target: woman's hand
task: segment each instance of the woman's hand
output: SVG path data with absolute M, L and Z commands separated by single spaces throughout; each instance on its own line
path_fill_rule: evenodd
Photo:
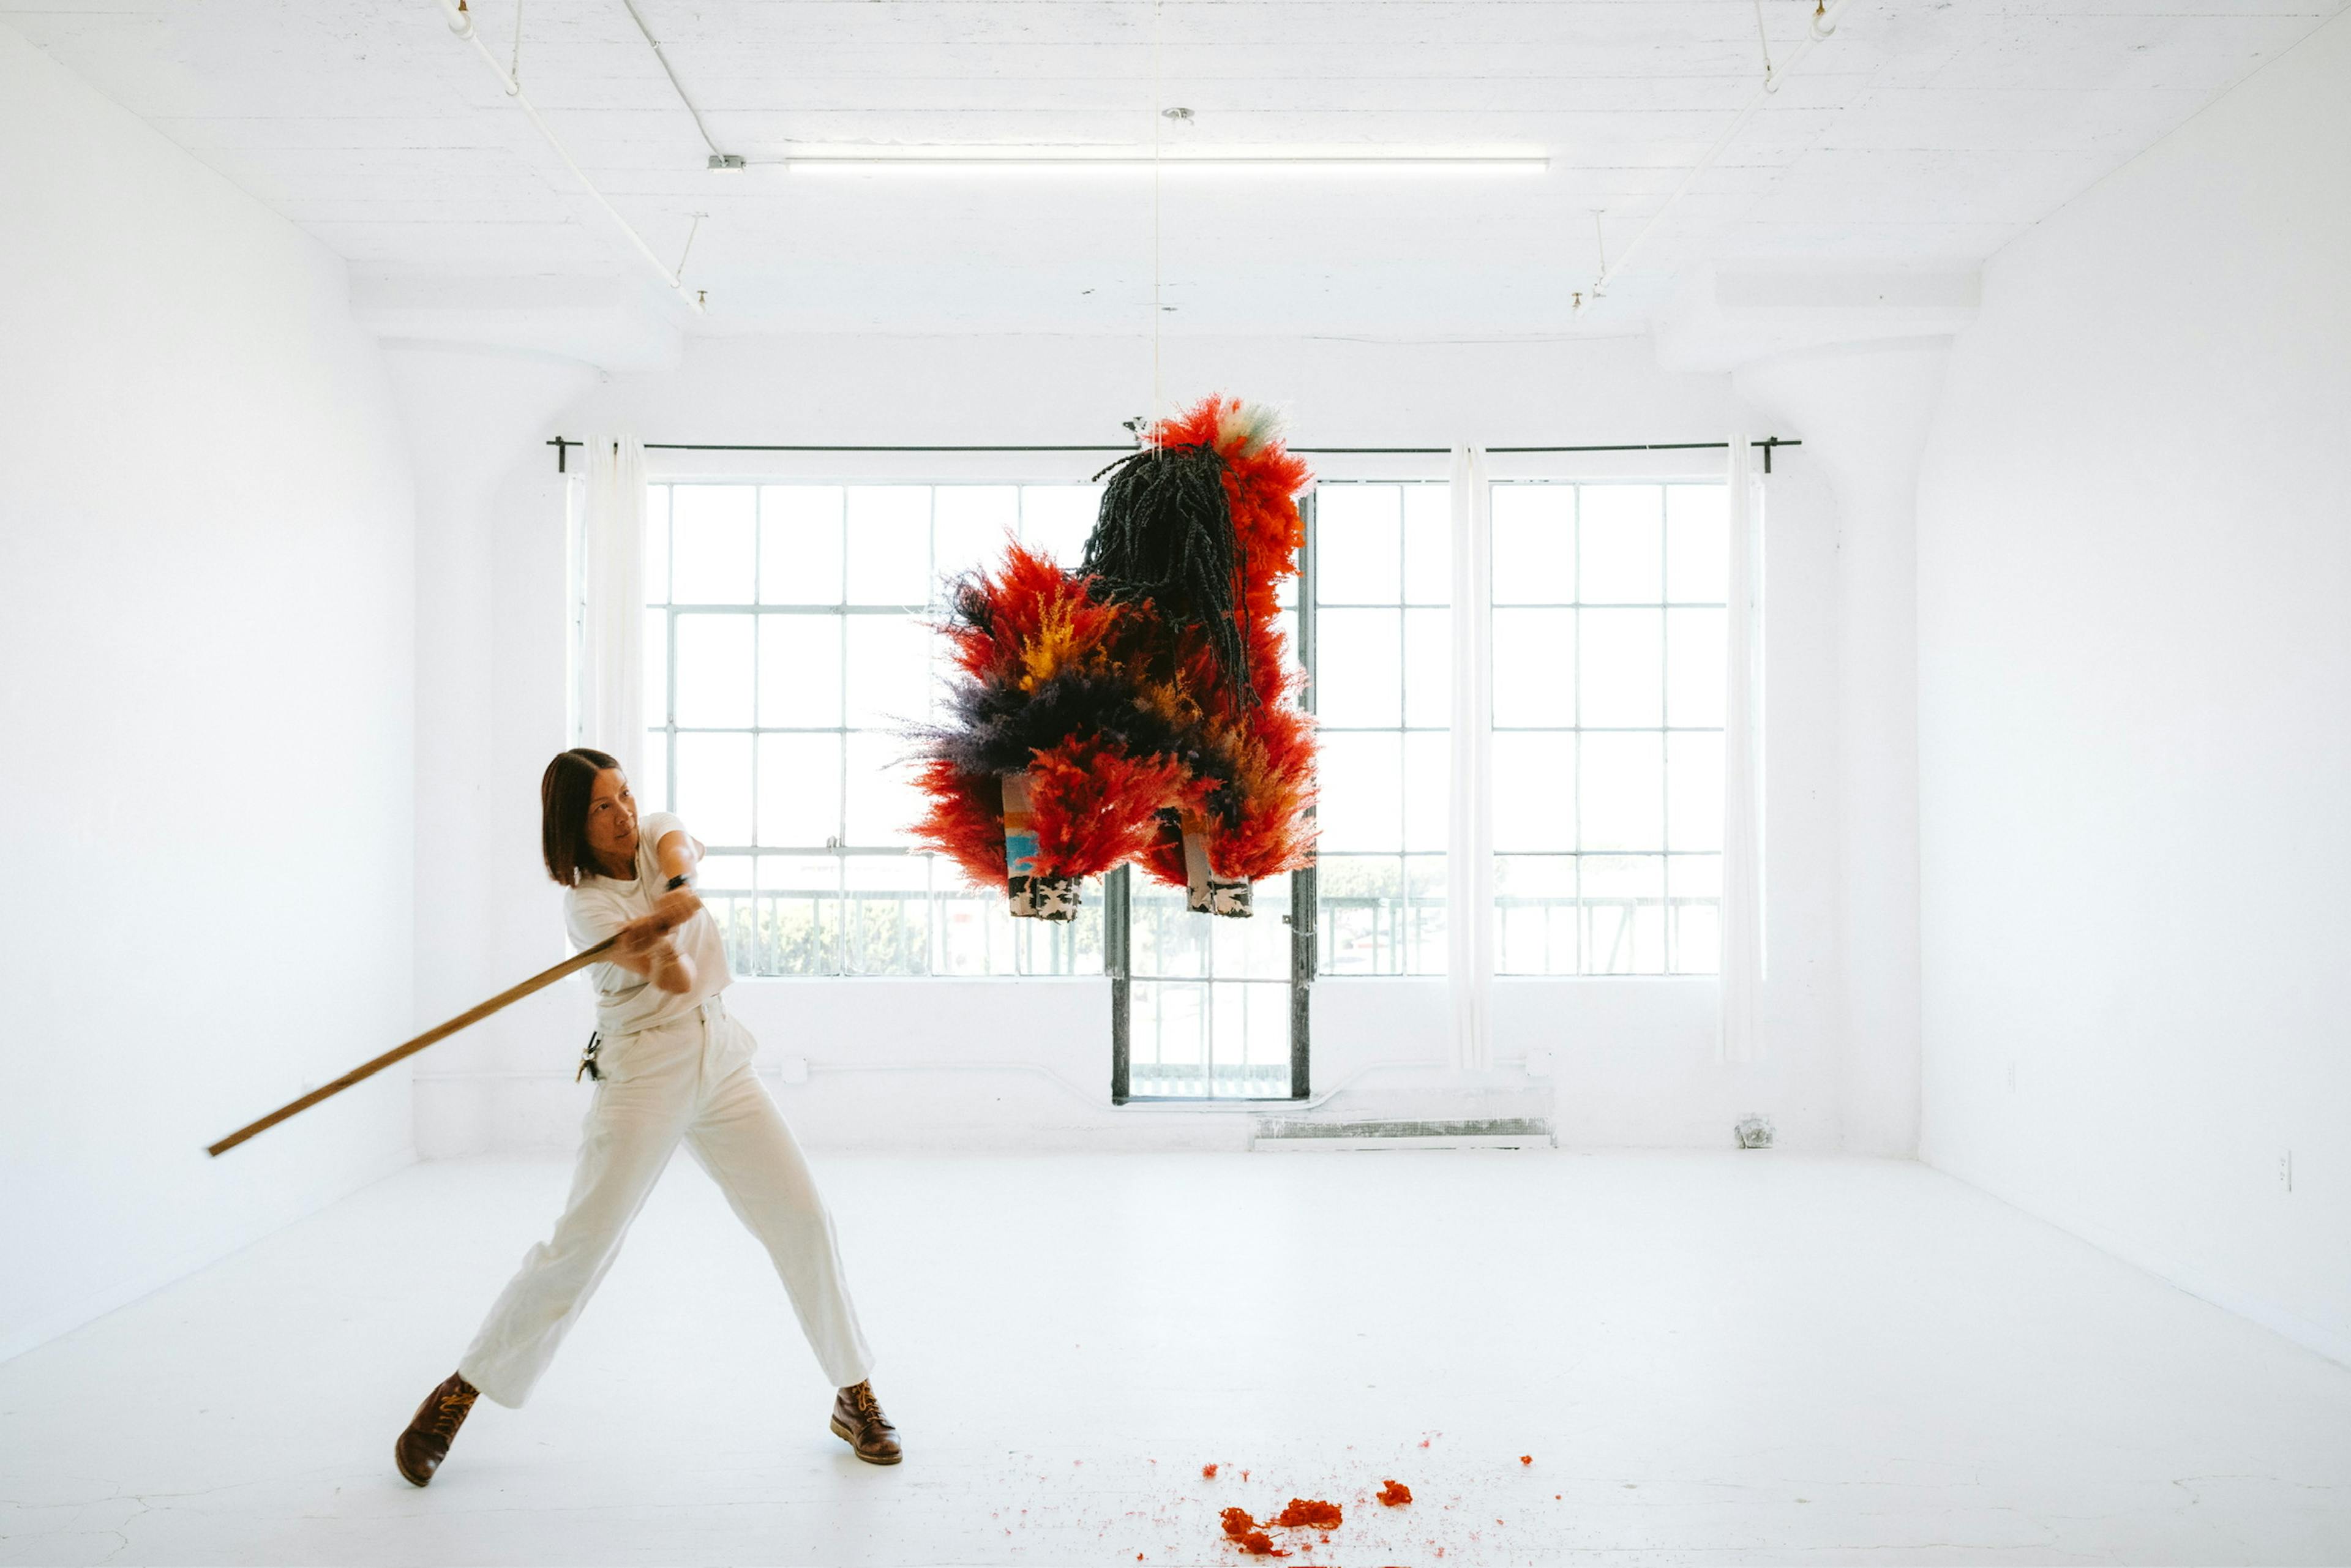
M 660 989 L 674 994 L 685 992 L 694 985 L 695 971 L 691 960 L 677 951 L 668 933 L 700 910 L 701 904 L 690 891 L 680 890 L 664 895 L 652 913 L 622 925 L 616 932 L 612 961 L 624 968 L 647 977 Z
M 652 912 L 646 918 L 657 924 L 660 930 L 665 932 L 684 924 L 704 906 L 691 888 L 681 888 L 664 894 L 654 904 Z
M 648 977 L 657 988 L 671 994 L 682 994 L 690 989 L 695 982 L 695 971 L 691 960 L 677 951 L 664 936 L 652 951 Z

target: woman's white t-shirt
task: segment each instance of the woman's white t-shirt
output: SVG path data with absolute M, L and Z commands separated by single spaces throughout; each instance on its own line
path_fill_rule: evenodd
M 684 1018 L 731 982 L 721 936 L 709 912 L 704 908 L 670 934 L 673 944 L 694 965 L 695 981 L 684 993 L 664 992 L 645 977 L 614 963 L 598 962 L 588 970 L 597 998 L 597 1029 L 607 1037 L 644 1030 Z M 684 831 L 678 816 L 657 811 L 641 817 L 633 880 L 586 874 L 566 893 L 566 928 L 576 951 L 604 940 L 625 924 L 651 914 L 667 883 L 659 866 L 658 845 L 668 833 Z

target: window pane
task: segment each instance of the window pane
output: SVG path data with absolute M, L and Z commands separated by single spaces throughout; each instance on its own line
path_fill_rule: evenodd
M 931 599 L 930 543 L 930 487 L 924 486 L 858 485 L 847 489 L 847 591 L 850 603 L 875 605 L 923 605 Z
M 1130 1090 L 1133 1094 L 1157 1096 L 1205 1096 L 1208 1092 L 1209 986 L 1198 981 L 1135 981 L 1131 988 Z
M 1677 850 L 1719 851 L 1723 823 L 1724 745 L 1721 732 L 1675 733 L 1667 737 L 1668 834 L 1666 847 Z
M 1663 847 L 1663 737 L 1659 734 L 1585 734 L 1582 736 L 1580 848 L 1586 850 L 1656 850 Z
M 1033 549 L 1040 549 L 1065 568 L 1074 570 L 1081 560 L 1086 542 L 1094 528 L 1100 505 L 1101 486 L 1029 486 L 1020 487 L 1020 538 Z
M 1410 851 L 1443 851 L 1447 848 L 1450 787 L 1450 737 L 1443 733 L 1411 733 L 1404 737 L 1404 847 Z
M 1303 667 L 1300 661 L 1297 612 L 1294 607 L 1280 610 L 1275 618 L 1275 630 L 1280 641 L 1280 663 L 1285 676 L 1293 676 L 1301 673 Z
M 1727 601 L 1727 488 L 1721 484 L 1691 484 L 1667 486 L 1667 597 L 1677 602 L 1721 603 Z
M 1567 603 L 1574 599 L 1573 512 L 1574 486 L 1497 483 L 1491 489 L 1493 601 L 1497 603 Z
M 1318 967 L 1322 973 L 1358 975 L 1395 972 L 1405 883 L 1401 862 L 1394 856 L 1332 856 L 1318 857 L 1316 880 L 1321 908 L 1322 948 Z
M 679 485 L 673 487 L 672 509 L 674 601 L 681 603 L 740 603 L 751 601 L 754 590 L 754 514 L 757 492 L 748 486 Z
M 764 847 L 822 848 L 841 835 L 842 758 L 841 737 L 831 735 L 770 735 L 758 737 L 758 842 Z
M 1579 537 L 1581 550 L 1580 600 L 1584 603 L 1655 603 L 1662 601 L 1664 551 L 1661 486 L 1630 485 L 1580 486 Z
M 1580 614 L 1578 663 L 1581 685 L 1581 724 L 1587 727 L 1659 726 L 1663 724 L 1663 612 L 1656 610 L 1584 609 Z
M 663 726 L 669 722 L 668 666 L 668 612 L 664 610 L 647 610 L 643 616 L 643 716 L 649 725 Z
M 1404 598 L 1409 603 L 1444 606 L 1451 602 L 1451 507 L 1449 485 L 1424 483 L 1402 486 L 1404 547 Z
M 923 856 L 853 856 L 844 858 L 843 929 L 846 973 L 856 975 L 919 976 L 929 972 L 928 861 Z
M 643 738 L 637 767 L 632 775 L 632 787 L 638 799 L 640 811 L 673 810 L 668 789 L 668 737 L 665 729 L 654 728 L 647 731 Z
M 1402 723 L 1400 627 L 1401 612 L 1394 610 L 1322 610 L 1318 616 L 1316 712 L 1322 724 L 1334 727 L 1394 727 Z
M 1402 827 L 1401 737 L 1395 734 L 1326 732 L 1322 735 L 1318 816 L 1321 844 L 1336 852 L 1401 848 Z
M 1401 497 L 1398 486 L 1389 485 L 1333 484 L 1316 489 L 1316 560 L 1319 602 L 1335 604 L 1376 604 L 1400 601 Z
M 1496 856 L 1497 973 L 1567 976 L 1578 973 L 1581 924 L 1576 899 L 1576 857 L 1570 855 Z
M 1571 726 L 1575 718 L 1575 632 L 1577 612 L 1571 610 L 1523 610 L 1497 608 L 1492 613 L 1492 670 L 1493 723 L 1499 727 Z
M 906 842 L 906 830 L 923 815 L 927 801 L 914 787 L 913 768 L 907 758 L 908 742 L 894 734 L 853 734 L 847 737 L 847 778 L 852 781 L 844 800 L 848 846 L 858 848 L 901 847 Z
M 1407 906 L 1404 914 L 1402 972 L 1440 976 L 1447 971 L 1447 858 L 1443 854 L 1408 855 L 1404 863 Z
M 695 882 L 698 892 L 749 892 L 755 890 L 755 857 L 747 853 L 712 853 L 704 859 L 695 872 Z
M 643 578 L 646 601 L 656 604 L 668 602 L 670 486 L 648 486 L 643 534 Z
M 1254 884 L 1253 894 L 1254 914 L 1247 919 L 1192 917 L 1195 924 L 1205 927 L 1209 940 L 1211 973 L 1220 979 L 1288 980 L 1291 967 L 1289 922 L 1290 878 L 1284 875 Z
M 1219 1068 L 1220 1092 L 1273 1098 L 1287 1097 L 1291 1090 L 1290 1051 L 1290 996 L 1287 983 L 1259 983 L 1223 988 L 1232 997 L 1227 1012 L 1218 1014 L 1213 1047 Z M 1222 1070 L 1230 1062 L 1230 1074 Z
M 754 721 L 753 684 L 753 617 L 747 614 L 680 614 L 676 618 L 676 722 L 683 727 L 750 727 Z
M 1209 971 L 1209 921 L 1188 912 L 1184 894 L 1144 880 L 1139 872 L 1131 882 L 1131 965 L 1135 977 L 1205 977 Z
M 1667 722 L 1675 727 L 1723 725 L 1727 674 L 1726 649 L 1726 611 L 1712 609 L 1683 609 L 1666 612 L 1667 666 Z
M 1583 856 L 1581 864 L 1581 894 L 1585 915 L 1584 972 L 1591 974 L 1657 974 L 1665 971 L 1664 856 Z
M 1577 737 L 1570 734 L 1497 733 L 1491 740 L 1494 848 L 1499 851 L 1570 850 L 1575 847 L 1575 756 Z
M 841 647 L 844 618 L 835 614 L 764 614 L 758 617 L 759 664 L 758 721 L 763 727 L 803 727 L 839 726 L 841 722 Z
M 675 809 L 687 829 L 709 846 L 744 846 L 752 843 L 752 737 L 747 735 L 681 734 L 675 737 L 676 774 L 674 783 Z
M 760 498 L 761 552 L 760 566 L 760 597 L 763 602 L 785 604 L 838 604 L 842 595 L 843 492 L 841 486 L 772 486 L 762 488 Z
M 894 731 L 925 719 L 932 695 L 930 660 L 937 636 L 925 623 L 909 617 L 859 615 L 847 618 L 847 722 L 851 727 Z
M 1449 723 L 1452 670 L 1450 611 L 1442 609 L 1416 609 L 1405 612 L 1405 722 L 1410 727 L 1447 727 Z
M 1719 969 L 1719 902 L 1720 892 L 1720 864 L 1719 856 L 1677 855 L 1667 861 L 1668 930 L 1671 967 L 1676 973 L 1715 973 Z
M 941 579 L 985 565 L 991 568 L 1000 561 L 1007 543 L 1019 536 L 1019 492 L 1014 486 L 951 485 L 936 486 L 934 491 L 934 549 L 936 570 Z
M 790 976 L 824 975 L 840 973 L 840 903 L 837 889 L 841 865 L 838 856 L 758 856 L 759 915 L 757 939 L 758 967 L 743 972 Z

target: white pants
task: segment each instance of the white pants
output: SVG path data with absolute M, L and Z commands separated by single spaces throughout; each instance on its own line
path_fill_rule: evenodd
M 682 1140 L 725 1193 L 736 1214 L 766 1248 L 789 1295 L 802 1329 L 831 1384 L 848 1387 L 866 1379 L 872 1360 L 845 1286 L 831 1223 L 796 1141 L 750 1065 L 753 1039 L 714 996 L 686 1019 L 605 1040 L 569 1197 L 549 1239 L 532 1246 L 457 1365 L 460 1375 L 501 1406 L 521 1406 L 616 1255 L 624 1234 Z

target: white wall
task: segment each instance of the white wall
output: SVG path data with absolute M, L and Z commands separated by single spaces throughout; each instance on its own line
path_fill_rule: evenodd
M 4 28 L 0 32 L 0 719 L 9 756 L 0 784 L 16 880 L 0 915 L 11 992 L 0 1048 L 0 1357 L 24 1350 L 319 1207 L 413 1157 L 408 1075 L 397 1069 L 213 1161 L 204 1145 L 401 1039 L 410 1019 L 412 547 L 407 465 L 377 346 L 350 324 L 340 262 Z
M 1849 344 L 1777 356 L 1737 371 L 1736 387 L 1804 443 L 1803 460 L 1827 478 L 1836 494 L 1838 857 L 1834 864 L 1807 869 L 1837 878 L 1843 999 L 1839 1130 L 1847 1151 L 1908 1157 L 1917 1153 L 1920 1121 L 1917 695 L 1916 500 L 1921 452 L 1943 383 L 1948 338 Z
M 2351 416 L 2351 16 L 2336 20 L 2001 254 L 1987 270 L 1981 322 L 1958 342 L 1920 494 L 1919 589 L 1926 1153 L 1932 1162 L 2339 1358 L 2351 1360 L 2351 473 L 2344 450 Z
M 1816 467 L 1788 453 L 1771 481 L 1770 889 L 1774 979 L 1763 997 L 1766 1059 L 1748 1065 L 1715 1062 L 1711 979 L 1503 980 L 1496 997 L 1499 1068 L 1470 1079 L 1446 1068 L 1441 984 L 1409 980 L 1325 980 L 1317 986 L 1314 1084 L 1333 1114 L 1550 1113 L 1576 1145 L 1728 1145 L 1731 1122 L 1750 1109 L 1771 1113 L 1792 1146 L 1839 1147 L 1843 991 L 1836 953 L 1838 839 L 1835 511 Z M 745 981 L 732 994 L 773 1062 L 788 1055 L 811 1063 L 809 1082 L 780 1086 L 785 1109 L 810 1143 L 834 1146 L 1233 1146 L 1246 1134 L 1240 1116 L 1107 1104 L 1106 983 Z M 1115 338 L 698 340 L 674 371 L 612 378 L 564 411 L 562 433 L 627 429 L 649 440 L 767 443 L 1113 443 L 1152 395 L 1149 345 Z M 1738 404 L 1728 377 L 1665 375 L 1644 339 L 1511 345 L 1175 340 L 1165 345 L 1165 390 L 1170 403 L 1221 389 L 1287 405 L 1299 444 L 1495 444 L 1719 439 L 1760 417 Z M 513 810 L 492 849 L 506 861 L 528 863 L 538 770 L 563 740 L 561 513 L 547 453 L 525 441 L 500 498 L 498 724 L 487 776 Z M 497 1031 L 452 1042 L 418 1066 L 418 1140 L 428 1155 L 572 1141 L 588 1091 L 570 1077 L 589 1022 L 584 997 L 565 988 Z M 504 969 L 522 974 L 561 953 L 549 884 L 512 879 L 494 936 Z M 1524 461 L 1520 472 L 1719 473 L 1719 454 Z M 1443 475 L 1442 459 L 1364 460 L 1323 471 Z M 945 476 L 940 459 L 875 458 L 858 472 Z M 655 455 L 677 469 L 741 473 L 761 459 Z M 1083 476 L 1101 457 L 983 461 Z M 1065 1020 L 1068 1046 L 1040 1044 L 1039 1017 Z M 1531 1076 L 1519 1061 L 1548 1051 L 1552 1076 Z

